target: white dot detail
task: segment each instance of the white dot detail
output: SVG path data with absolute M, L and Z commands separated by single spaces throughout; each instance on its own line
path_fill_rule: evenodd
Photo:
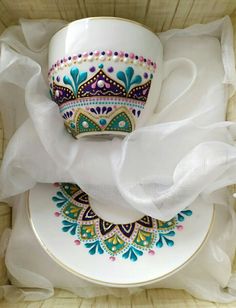
M 105 59 L 105 55 L 100 55 L 99 60 L 104 61 Z
M 113 60 L 116 62 L 120 61 L 119 60 L 118 56 L 113 56 Z
M 88 122 L 84 121 L 83 120 L 82 125 L 84 128 L 88 128 L 89 125 Z
M 123 128 L 125 125 L 125 121 L 120 121 L 119 123 L 119 127 Z
M 97 83 L 97 84 L 99 88 L 103 88 L 105 84 L 103 80 L 99 80 Z
M 56 90 L 55 92 L 55 96 L 58 97 L 60 96 L 60 94 L 59 90 Z

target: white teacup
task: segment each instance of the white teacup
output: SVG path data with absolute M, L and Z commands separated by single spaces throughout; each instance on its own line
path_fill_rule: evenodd
M 125 135 L 144 125 L 156 107 L 163 78 L 163 48 L 157 35 L 140 24 L 132 21 L 119 18 L 107 17 L 97 17 L 78 20 L 70 24 L 55 34 L 51 40 L 49 48 L 49 80 L 52 99 L 58 104 L 61 114 L 64 119 L 67 130 L 76 138 L 83 136 L 105 134 Z

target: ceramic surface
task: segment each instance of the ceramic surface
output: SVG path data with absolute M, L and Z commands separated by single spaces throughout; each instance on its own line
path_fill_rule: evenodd
M 141 25 L 128 20 L 105 18 L 92 18 L 84 19 L 73 22 L 55 34 L 50 43 L 49 50 L 49 79 L 50 91 L 52 98 L 58 105 L 68 131 L 76 138 L 93 134 L 109 134 L 124 135 L 143 125 L 155 108 L 159 95 L 162 78 L 162 62 L 163 52 L 161 43 L 156 35 Z
M 82 191 L 78 186 L 67 183 L 55 185 L 47 184 L 39 184 L 29 192 L 29 210 L 32 226 L 39 240 L 48 253 L 58 262 L 76 275 L 97 283 L 121 287 L 126 286 L 134 286 L 152 283 L 169 275 L 180 268 L 197 252 L 204 242 L 209 232 L 213 217 L 213 207 L 199 203 L 181 212 L 171 220 L 166 223 L 144 215 L 138 220 L 125 224 L 117 224 L 103 220 L 93 211 L 87 194 Z

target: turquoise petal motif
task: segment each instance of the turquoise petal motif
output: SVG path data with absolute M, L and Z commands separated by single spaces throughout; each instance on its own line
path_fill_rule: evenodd
M 125 86 L 127 92 L 129 91 L 132 85 L 136 84 L 140 84 L 142 80 L 142 77 L 140 75 L 136 75 L 133 79 L 134 71 L 132 67 L 128 67 L 125 72 L 119 71 L 117 73 L 117 78 L 123 82 Z
M 67 203 L 68 200 L 67 199 L 61 191 L 58 191 L 56 194 L 56 196 L 53 196 L 52 199 L 56 204 L 58 208 L 60 208 Z
M 138 257 L 136 256 L 142 256 L 143 254 L 143 252 L 137 249 L 132 246 L 131 246 L 126 253 L 125 253 L 121 256 L 125 259 L 129 259 L 134 262 L 137 261 Z
M 180 213 L 178 213 L 177 217 L 178 221 L 183 222 L 185 219 L 184 215 L 185 216 L 191 216 L 192 215 L 192 211 L 190 210 L 185 210 L 181 211 Z
M 159 233 L 159 239 L 157 243 L 156 242 L 156 246 L 159 248 L 162 248 L 164 243 L 164 240 L 168 246 L 171 247 L 174 245 L 174 241 L 169 239 L 168 238 L 168 237 L 172 237 L 175 236 L 175 232 L 174 231 L 170 231 L 170 232 L 162 234 L 163 233 Z
M 126 77 L 124 73 L 125 72 L 119 71 L 117 73 L 117 78 L 121 80 L 124 84 L 127 91 L 127 89 L 128 85 Z
M 62 224 L 65 226 L 61 229 L 65 232 L 70 232 L 71 235 L 75 235 L 76 234 L 77 224 L 78 223 L 72 223 L 68 221 L 64 220 L 63 219 Z
M 70 76 L 71 74 L 72 80 L 69 76 L 65 75 L 63 79 L 63 82 L 68 85 L 70 85 L 73 91 L 75 96 L 77 96 L 78 89 L 80 84 L 86 80 L 87 78 L 87 72 L 79 72 L 79 69 L 76 67 L 72 67 L 70 71 Z
M 93 255 L 97 252 L 100 254 L 103 254 L 104 253 L 103 249 L 102 249 L 100 244 L 98 240 L 97 241 L 90 243 L 86 243 L 85 246 L 86 248 L 90 248 L 89 252 L 92 256 Z
M 61 183 L 57 192 L 52 198 L 59 210 L 59 214 L 57 211 L 55 217 L 63 217 L 62 222 L 62 231 L 70 234 L 76 238 L 75 242 L 82 243 L 90 255 L 103 254 L 110 256 L 110 261 L 115 261 L 116 257 L 120 257 L 131 262 L 135 262 L 146 253 L 150 255 L 155 255 L 155 250 L 149 250 L 155 248 L 158 253 L 162 249 L 166 249 L 175 245 L 174 241 L 177 230 L 181 231 L 184 227 L 178 223 L 187 220 L 193 213 L 189 208 L 182 211 L 169 221 L 164 222 L 148 216 L 145 216 L 131 224 L 122 225 L 114 224 L 103 220 L 95 214 L 90 206 L 89 198 L 87 194 L 80 189 L 76 184 Z M 132 80 L 133 76 L 131 70 L 128 74 Z

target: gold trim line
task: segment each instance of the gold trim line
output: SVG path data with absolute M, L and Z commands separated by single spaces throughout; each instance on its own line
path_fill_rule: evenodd
M 159 38 L 158 34 L 154 32 L 151 28 L 139 22 L 132 20 L 120 17 L 110 16 L 97 16 L 95 17 L 89 17 L 83 18 L 70 22 L 62 28 L 55 33 L 52 37 L 51 40 L 59 33 L 65 29 L 70 25 L 75 23 L 87 21 L 94 20 L 118 20 L 127 22 L 135 24 L 147 30 L 153 34 L 154 35 L 159 39 Z

